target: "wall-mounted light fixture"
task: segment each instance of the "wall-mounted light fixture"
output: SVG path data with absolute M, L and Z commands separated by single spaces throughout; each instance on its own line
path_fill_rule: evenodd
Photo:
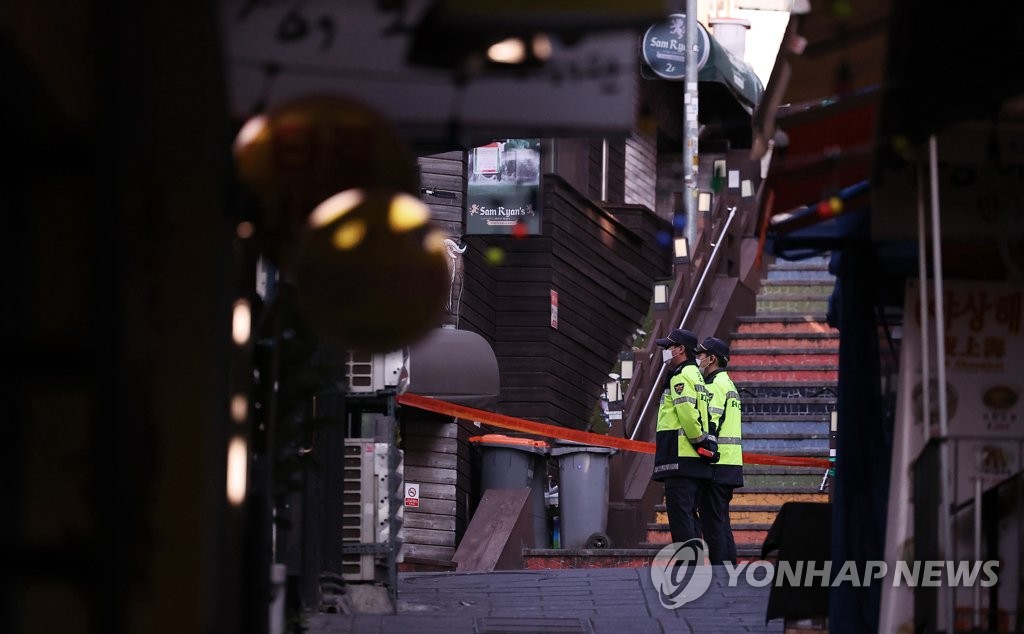
M 605 394 L 608 401 L 608 407 L 609 411 L 620 411 L 625 408 L 622 398 L 622 390 L 620 380 L 620 375 L 615 373 L 609 373 L 609 380 L 605 384 Z
M 659 280 L 654 283 L 653 304 L 654 310 L 667 310 L 669 303 L 669 298 L 671 286 L 671 280 Z
M 631 350 L 627 351 L 623 351 L 619 353 L 620 371 L 621 380 L 630 380 L 633 378 L 634 366 L 634 352 Z
M 685 263 L 689 262 L 690 258 L 688 239 L 684 237 L 676 237 L 674 240 L 674 262 L 678 264 L 681 263 Z

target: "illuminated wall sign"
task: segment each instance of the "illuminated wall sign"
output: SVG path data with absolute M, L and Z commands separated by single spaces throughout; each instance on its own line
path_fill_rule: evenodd
M 472 149 L 469 153 L 469 178 L 466 201 L 466 234 L 505 234 L 520 237 L 541 233 L 540 182 L 540 139 L 503 139 Z

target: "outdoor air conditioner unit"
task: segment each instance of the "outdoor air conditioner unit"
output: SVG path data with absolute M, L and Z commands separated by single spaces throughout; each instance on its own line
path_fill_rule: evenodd
M 397 498 L 403 487 L 402 451 L 389 444 L 363 438 L 345 439 L 342 544 L 342 577 L 349 582 L 382 582 L 393 583 L 394 566 L 399 552 L 403 509 L 402 501 Z
M 406 351 L 403 349 L 385 353 L 370 353 L 349 351 L 347 361 L 348 388 L 350 392 L 359 393 L 371 393 L 398 386 L 402 375 L 402 371 L 406 364 Z

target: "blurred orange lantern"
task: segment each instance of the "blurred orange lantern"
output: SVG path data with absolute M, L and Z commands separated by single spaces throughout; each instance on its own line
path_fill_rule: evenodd
M 369 107 L 348 98 L 324 96 L 299 99 L 282 105 L 268 114 L 254 117 L 244 124 L 235 139 L 234 154 L 239 178 L 257 197 L 260 208 L 257 236 L 267 257 L 279 263 L 294 244 L 299 228 L 314 207 L 337 192 L 358 187 L 415 193 L 418 184 L 415 162 L 405 143 L 386 120 Z
M 448 266 L 444 251 L 443 234 L 430 224 L 429 209 L 412 195 L 384 190 L 355 189 L 342 192 L 326 200 L 311 213 L 300 234 L 293 266 L 289 267 L 295 284 L 297 302 L 307 319 L 324 339 L 343 348 L 374 352 L 394 350 L 412 342 L 440 323 L 445 298 L 449 289 Z

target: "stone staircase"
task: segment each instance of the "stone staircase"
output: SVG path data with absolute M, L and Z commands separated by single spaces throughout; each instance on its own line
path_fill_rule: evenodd
M 827 303 L 836 280 L 828 271 L 828 258 L 815 258 L 798 262 L 781 262 L 770 265 L 757 300 L 756 315 L 738 318 L 738 330 L 730 336 L 731 358 L 728 370 L 740 392 L 743 406 L 743 451 L 774 456 L 800 456 L 828 458 L 838 375 L 838 332 L 826 323 Z M 828 502 L 828 493 L 819 490 L 825 471 L 820 468 L 746 464 L 744 470 L 745 486 L 735 491 L 731 509 L 732 526 L 740 559 L 759 559 L 762 543 L 781 505 L 789 501 Z M 671 542 L 664 504 L 658 506 L 655 522 L 648 525 L 646 547 Z

